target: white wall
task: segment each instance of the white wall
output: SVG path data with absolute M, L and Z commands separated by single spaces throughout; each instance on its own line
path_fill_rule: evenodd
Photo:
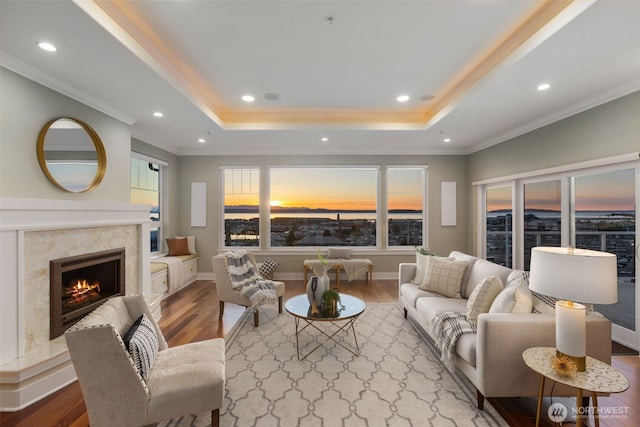
M 130 159 L 131 135 L 129 126 L 74 100 L 18 75 L 4 68 L 0 69 L 0 196 L 5 197 L 59 199 L 97 201 L 129 202 L 130 175 L 121 171 L 129 171 Z M 94 190 L 84 193 L 70 193 L 60 190 L 50 183 L 42 172 L 38 163 L 36 153 L 36 143 L 41 128 L 50 120 L 59 117 L 70 117 L 82 120 L 91 126 L 100 136 L 107 154 L 107 169 L 102 183 Z

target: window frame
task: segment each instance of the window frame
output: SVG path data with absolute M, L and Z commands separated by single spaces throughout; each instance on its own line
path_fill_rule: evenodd
M 285 252 L 293 249 L 300 250 L 316 250 L 320 248 L 326 248 L 330 246 L 271 246 L 271 208 L 270 204 L 271 194 L 271 171 L 277 169 L 336 169 L 349 170 L 368 169 L 376 171 L 376 240 L 374 246 L 348 246 L 359 252 L 386 250 L 402 250 L 413 249 L 412 245 L 402 246 L 389 246 L 388 239 L 387 170 L 392 169 L 421 169 L 423 176 L 422 209 L 422 246 L 428 246 L 428 223 L 427 219 L 428 207 L 428 165 L 424 164 L 398 165 L 371 164 L 361 165 L 326 164 L 314 165 L 248 165 L 219 165 L 220 181 L 220 218 L 219 229 L 220 239 L 219 246 L 224 250 L 229 250 L 241 248 L 251 248 L 275 252 Z M 258 246 L 227 246 L 225 236 L 225 171 L 230 169 L 250 169 L 259 171 L 259 241 Z
M 156 228 L 156 223 L 158 228 L 157 243 L 157 251 L 151 251 L 151 244 L 150 247 L 150 256 L 153 257 L 162 256 L 168 252 L 165 247 L 166 243 L 164 237 L 164 232 L 168 227 L 168 209 L 166 205 L 168 198 L 165 192 L 165 187 L 164 182 L 167 168 L 170 164 L 165 161 L 140 153 L 132 151 L 130 157 L 132 159 L 136 159 L 143 162 L 152 163 L 158 165 L 158 209 L 159 221 L 155 222 L 151 221 L 150 229 L 152 228 Z M 130 192 L 133 187 L 130 179 Z

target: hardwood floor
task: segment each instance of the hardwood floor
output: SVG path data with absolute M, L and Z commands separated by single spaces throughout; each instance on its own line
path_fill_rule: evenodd
M 245 308 L 226 303 L 223 320 L 218 322 L 218 302 L 215 292 L 215 285 L 210 281 L 199 281 L 163 301 L 160 326 L 170 346 L 217 337 L 225 337 L 243 312 Z M 63 389 L 21 411 L 12 413 L 2 412 L 0 416 L 0 427 L 85 427 L 89 425 L 88 418 L 79 385 L 75 382 Z M 623 412 L 621 418 L 609 418 L 600 420 L 600 426 L 640 426 L 640 357 L 633 355 L 613 356 L 612 364 L 629 379 L 631 386 L 626 392 L 599 398 L 600 407 L 616 408 L 618 412 Z M 536 398 L 501 398 L 489 400 L 511 426 L 524 427 L 535 426 Z M 341 284 L 341 290 L 358 297 L 369 303 L 397 302 L 397 280 L 374 280 L 370 287 L 364 280 Z M 287 281 L 285 300 L 304 291 L 303 280 Z M 553 402 L 560 402 L 571 408 L 575 403 L 575 399 L 565 398 L 555 398 Z M 541 426 L 548 427 L 555 425 L 544 415 Z M 545 414 L 550 402 L 546 397 L 542 414 Z M 593 425 L 593 418 L 586 425 Z

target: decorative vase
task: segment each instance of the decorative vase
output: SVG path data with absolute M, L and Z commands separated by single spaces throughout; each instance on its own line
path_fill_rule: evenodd
M 322 295 L 318 289 L 319 285 L 319 276 L 312 276 L 308 281 L 306 287 L 306 293 L 309 301 L 311 314 L 319 314 L 319 307 L 321 300 Z
M 330 289 L 330 281 L 327 272 L 326 266 L 323 267 L 323 276 L 312 276 L 307 283 L 306 288 L 306 293 L 310 304 L 311 314 L 320 314 L 322 307 L 322 296 L 326 290 Z
M 321 298 L 325 291 L 329 290 L 330 288 L 330 280 L 327 273 L 327 266 L 323 264 L 323 275 L 318 278 L 319 298 L 317 298 L 318 304 L 319 306 L 321 303 Z

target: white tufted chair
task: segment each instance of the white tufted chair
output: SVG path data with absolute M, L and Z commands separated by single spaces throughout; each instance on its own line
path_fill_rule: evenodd
M 89 420 L 92 427 L 111 426 L 140 426 L 187 415 L 212 411 L 212 427 L 219 426 L 219 410 L 222 406 L 225 387 L 225 341 L 220 338 L 186 344 L 169 348 L 143 297 L 139 296 L 112 297 L 64 333 L 65 338 L 89 414 Z M 143 312 L 155 327 L 159 345 L 159 350 L 146 382 L 141 377 L 123 342 L 122 338 Z

